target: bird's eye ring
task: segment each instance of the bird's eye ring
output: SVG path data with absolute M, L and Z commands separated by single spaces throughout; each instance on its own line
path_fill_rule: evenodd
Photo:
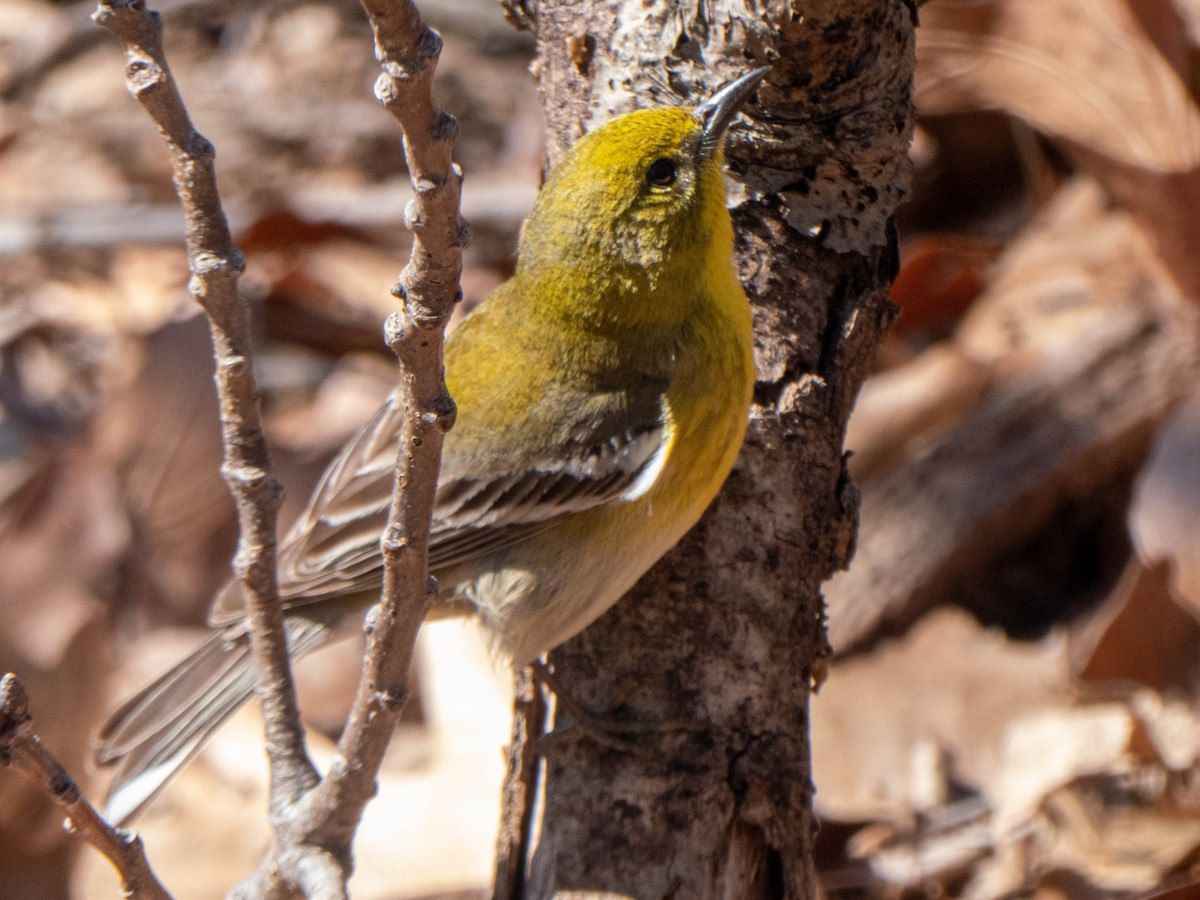
M 676 165 L 672 160 L 665 158 L 657 158 L 647 167 L 646 182 L 653 187 L 668 187 L 676 181 Z

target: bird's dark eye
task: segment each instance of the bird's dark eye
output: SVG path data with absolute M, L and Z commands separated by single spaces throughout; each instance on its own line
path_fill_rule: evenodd
M 647 183 L 654 187 L 667 187 L 673 184 L 676 178 L 676 166 L 672 160 L 664 158 L 657 158 L 648 166 L 646 177 Z

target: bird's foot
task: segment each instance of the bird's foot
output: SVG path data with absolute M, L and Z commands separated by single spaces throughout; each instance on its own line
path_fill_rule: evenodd
M 598 714 L 584 706 L 565 689 L 551 668 L 540 660 L 530 665 L 533 677 L 550 691 L 556 698 L 555 729 L 537 739 L 537 750 L 543 756 L 582 740 L 590 740 L 601 746 L 630 755 L 647 756 L 659 752 L 656 748 L 636 738 L 659 737 L 668 732 L 698 732 L 706 730 L 706 724 L 696 720 L 675 720 L 640 722 L 617 719 L 609 713 Z M 624 691 L 619 693 L 613 708 L 624 702 Z M 560 725 L 564 715 L 568 721 Z

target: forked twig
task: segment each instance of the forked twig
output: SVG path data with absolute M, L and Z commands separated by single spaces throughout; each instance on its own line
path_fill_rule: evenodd
M 462 172 L 451 160 L 458 125 L 432 101 L 432 80 L 442 39 L 423 24 L 411 0 L 363 0 L 376 36 L 376 53 L 385 72 L 376 82 L 376 95 L 403 127 L 406 158 L 416 196 L 405 209 L 405 223 L 415 233 L 410 259 L 392 292 L 405 305 L 385 323 L 386 339 L 399 360 L 400 378 L 394 401 L 404 412 L 389 519 L 381 540 L 384 574 L 381 602 L 367 615 L 368 642 L 362 677 L 330 771 L 286 823 L 276 823 L 283 847 L 320 848 L 350 872 L 350 847 L 364 808 L 375 792 L 377 771 L 408 696 L 408 677 L 416 635 L 436 589 L 428 574 L 428 541 L 443 438 L 454 422 L 455 408 L 441 375 L 444 329 L 460 293 L 461 256 L 468 232 L 458 213 Z M 310 872 L 287 871 L 296 861 L 280 849 L 239 889 L 238 896 L 257 896 L 267 891 L 281 869 L 292 884 L 300 884 L 302 875 L 322 881 L 328 856 L 322 856 Z M 341 896 L 333 891 L 309 896 Z
M 403 126 L 406 157 L 416 196 L 405 210 L 405 221 L 415 235 L 411 257 L 392 293 L 405 302 L 403 311 L 389 317 L 385 334 L 401 365 L 396 401 L 405 413 L 388 524 L 383 535 L 384 586 L 381 601 L 368 615 L 369 640 L 362 679 L 330 773 L 320 780 L 308 759 L 295 701 L 275 577 L 274 521 L 281 494 L 269 471 L 248 347 L 248 310 L 235 291 L 243 260 L 232 243 L 215 184 L 212 146 L 193 129 L 163 56 L 160 19 L 139 0 L 102 0 L 94 19 L 120 38 L 126 49 L 128 87 L 159 127 L 171 150 L 177 189 L 186 212 L 192 294 L 209 315 L 214 337 L 226 453 L 224 472 L 238 502 L 241 536 L 236 567 L 245 589 L 272 766 L 271 806 L 277 841 L 257 872 L 234 892 L 239 896 L 280 896 L 295 888 L 312 897 L 342 897 L 352 867 L 350 847 L 364 807 L 375 791 L 377 771 L 408 693 L 407 680 L 416 633 L 435 591 L 428 574 L 427 549 L 443 436 L 453 424 L 455 409 L 442 377 L 443 329 L 460 294 L 461 254 L 468 232 L 458 213 L 462 173 L 450 158 L 458 129 L 453 118 L 433 104 L 431 83 L 442 40 L 423 24 L 411 0 L 363 0 L 375 32 L 377 55 L 384 69 L 375 93 Z

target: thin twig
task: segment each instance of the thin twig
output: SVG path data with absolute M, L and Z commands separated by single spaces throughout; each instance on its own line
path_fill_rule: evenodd
M 158 881 L 149 864 L 140 838 L 135 833 L 115 828 L 102 817 L 82 795 L 78 785 L 33 732 L 26 691 L 15 675 L 8 673 L 0 681 L 0 765 L 14 768 L 35 783 L 66 812 L 68 826 L 110 860 L 121 879 L 123 895 L 134 900 L 170 900 L 170 896 Z
M 385 581 L 380 604 L 367 616 L 368 644 L 362 679 L 330 773 L 320 781 L 308 758 L 295 701 L 275 577 L 274 521 L 281 493 L 271 477 L 248 350 L 248 309 L 237 297 L 236 282 L 244 263 L 232 243 L 216 190 L 212 146 L 193 129 L 165 62 L 158 15 L 145 11 L 142 0 L 103 0 L 94 18 L 126 45 L 128 87 L 159 127 L 172 152 L 176 185 L 186 213 L 192 294 L 209 314 L 214 339 L 226 450 L 225 475 L 238 502 L 241 536 L 236 568 L 245 590 L 271 762 L 271 804 L 277 842 L 257 872 L 236 889 L 235 896 L 280 896 L 295 888 L 313 897 L 343 898 L 351 865 L 350 846 L 364 807 L 374 793 L 377 771 L 408 694 L 407 679 L 416 633 L 436 590 L 428 574 L 427 549 L 443 439 L 456 414 L 442 376 L 443 330 L 460 292 L 461 256 L 468 232 L 458 213 L 462 175 L 451 156 L 457 130 L 455 120 L 432 103 L 432 78 L 442 43 L 437 34 L 424 26 L 411 0 L 365 0 L 383 70 L 375 92 L 404 128 L 406 158 L 416 197 L 405 208 L 405 222 L 415 234 L 411 257 L 392 293 L 404 301 L 404 310 L 389 317 L 385 334 L 400 363 L 399 402 L 407 414 L 399 443 L 396 479 L 388 523 L 381 540 Z
M 336 861 L 347 878 L 352 867 L 351 845 L 364 808 L 375 792 L 378 769 L 408 695 L 408 677 L 416 635 L 436 588 L 428 575 L 428 541 L 443 438 L 454 422 L 455 408 L 441 375 L 444 327 L 460 294 L 461 254 L 468 232 L 458 213 L 462 173 L 451 161 L 457 123 L 432 102 L 432 79 L 442 41 L 424 25 L 410 0 L 368 0 L 365 4 L 376 36 L 376 49 L 385 72 L 376 83 L 376 95 L 402 125 L 407 164 L 416 196 L 405 209 L 405 222 L 415 235 L 410 258 L 393 291 L 405 307 L 388 318 L 385 335 L 401 366 L 396 402 L 405 412 L 389 519 L 381 539 L 384 573 L 381 601 L 367 616 L 368 642 L 362 677 L 330 771 L 285 819 L 276 821 L 277 847 L 255 874 L 238 889 L 237 896 L 259 896 L 274 889 L 280 879 L 319 897 L 340 897 L 345 889 L 331 882 L 329 861 Z
M 259 394 L 252 368 L 248 304 L 237 293 L 237 281 L 245 265 L 241 254 L 233 244 L 216 185 L 213 145 L 194 129 L 167 64 L 162 45 L 162 29 L 159 14 L 146 10 L 143 0 L 101 0 L 92 19 L 113 34 L 125 46 L 127 87 L 158 127 L 171 152 L 176 189 L 185 212 L 191 295 L 207 313 L 212 331 L 224 446 L 223 473 L 239 509 L 240 540 L 233 567 L 243 587 L 256 667 L 257 692 L 262 704 L 270 769 L 272 813 L 277 817 L 319 780 L 307 754 L 295 696 L 276 581 L 275 525 L 282 494 L 270 471 L 267 447 L 261 425 Z
M 332 770 L 314 793 L 313 806 L 323 821 L 313 835 L 321 846 L 347 848 L 366 804 L 374 793 L 376 773 L 408 694 L 408 676 L 416 634 L 435 591 L 427 570 L 428 540 L 444 435 L 454 423 L 455 409 L 441 374 L 444 327 L 458 298 L 462 251 L 468 233 L 459 213 L 461 171 L 451 159 L 458 128 L 454 118 L 433 103 L 432 80 L 441 47 L 441 37 L 424 25 L 410 0 L 363 0 L 376 37 L 376 53 L 385 72 L 376 82 L 376 95 L 403 127 L 406 161 L 416 195 L 405 209 L 405 222 L 415 235 L 410 258 L 393 290 L 405 308 L 389 317 L 385 330 L 388 343 L 399 358 L 398 401 L 405 411 L 389 518 L 381 542 L 384 565 L 384 583 L 380 605 L 367 617 L 368 645 L 363 674 Z

